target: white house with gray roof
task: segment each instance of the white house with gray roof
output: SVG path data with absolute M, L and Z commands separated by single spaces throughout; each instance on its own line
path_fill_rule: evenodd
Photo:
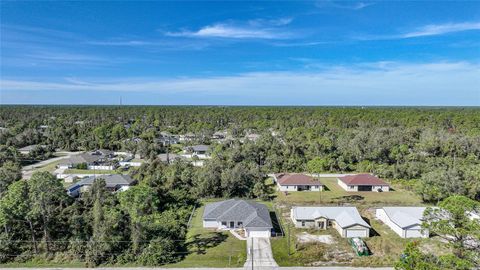
M 371 226 L 365 222 L 355 207 L 340 207 L 293 207 L 291 210 L 291 218 L 296 228 L 314 228 L 324 230 L 331 227 L 337 230 L 342 237 L 369 237 Z
M 259 203 L 243 200 L 233 199 L 212 203 L 206 205 L 203 215 L 203 227 L 207 228 L 228 229 L 244 229 L 246 237 L 270 237 L 273 226 L 270 217 L 269 209 L 264 205 Z
M 120 191 L 124 191 L 137 182 L 128 175 L 113 174 L 111 175 L 105 175 L 89 176 L 82 179 L 78 182 L 70 186 L 67 190 L 67 194 L 73 197 L 78 197 L 82 193 L 90 189 L 96 179 L 103 179 L 106 185 L 106 189 L 113 192 Z
M 423 216 L 426 207 L 384 207 L 382 208 L 376 209 L 376 218 L 380 220 L 389 227 L 402 238 L 429 238 L 429 231 L 422 228 Z
M 190 158 L 197 157 L 200 159 L 206 159 L 210 158 L 209 152 L 209 148 L 211 148 L 207 145 L 195 145 L 193 146 L 188 146 L 184 148 L 184 151 L 183 156 L 187 158 Z

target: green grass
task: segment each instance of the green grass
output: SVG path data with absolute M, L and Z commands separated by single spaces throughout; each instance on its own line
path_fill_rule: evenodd
M 327 191 L 317 192 L 304 191 L 298 192 L 288 192 L 288 196 L 281 192 L 276 192 L 277 197 L 275 201 L 287 203 L 319 204 L 334 204 L 345 203 L 367 205 L 371 206 L 400 205 L 421 205 L 422 203 L 421 198 L 411 191 L 404 190 L 397 186 L 393 186 L 394 190 L 389 192 L 347 192 L 337 185 L 337 178 L 321 178 L 320 181 L 327 187 Z
M 102 174 L 115 174 L 117 173 L 116 170 L 95 170 L 77 169 L 68 169 L 64 171 L 64 174 Z
M 212 229 L 207 229 L 203 228 L 202 215 L 203 215 L 204 205 L 196 210 L 190 227 L 187 234 L 187 240 L 188 254 L 180 262 L 173 264 L 165 265 L 165 267 L 243 267 L 246 259 L 246 241 L 239 240 L 228 232 L 217 232 Z
M 58 160 L 60 161 L 55 161 L 47 164 L 41 167 L 38 167 L 33 170 L 35 172 L 48 172 L 52 173 L 57 169 L 56 166 L 63 160 Z

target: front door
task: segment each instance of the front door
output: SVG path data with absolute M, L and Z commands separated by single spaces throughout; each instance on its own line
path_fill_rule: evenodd
M 325 229 L 325 222 L 323 221 L 318 221 L 318 225 L 317 223 L 319 229 Z
M 232 221 L 230 223 L 230 228 L 234 228 L 235 227 L 235 223 L 236 222 Z

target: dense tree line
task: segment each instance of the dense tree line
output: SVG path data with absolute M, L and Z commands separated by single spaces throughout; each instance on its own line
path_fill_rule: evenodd
M 188 217 L 194 205 L 202 198 L 219 197 L 242 197 L 268 199 L 271 191 L 264 181 L 268 173 L 283 172 L 371 172 L 388 179 L 396 179 L 417 191 L 426 202 L 439 202 L 452 195 L 462 195 L 475 200 L 480 200 L 480 110 L 476 108 L 328 108 L 306 107 L 193 107 L 88 106 L 1 106 L 0 114 L 0 140 L 0 262 L 27 260 L 37 256 L 80 260 L 91 266 L 108 263 L 155 265 L 177 261 L 184 253 L 184 242 Z M 105 189 L 105 184 L 99 179 L 83 197 L 75 200 L 67 196 L 62 184 L 48 173 L 37 173 L 29 181 L 20 181 L 21 175 L 20 168 L 31 161 L 49 157 L 54 150 L 93 150 L 99 148 L 134 152 L 148 161 L 130 174 L 140 183 L 126 192 L 112 194 Z M 202 143 L 211 144 L 211 157 L 202 168 L 181 160 L 168 165 L 155 158 L 160 153 L 178 151 L 176 146 L 168 147 L 156 141 L 162 132 L 177 134 L 194 133 L 197 139 L 187 144 Z M 226 129 L 233 138 L 221 143 L 211 141 L 211 134 Z M 19 153 L 18 148 L 33 144 L 42 145 L 26 156 Z M 255 141 L 244 140 L 247 133 L 256 133 L 261 136 Z
M 119 193 L 112 193 L 105 188 L 105 182 L 99 177 L 90 189 L 77 199 L 70 198 L 66 193 L 61 181 L 47 172 L 37 172 L 27 181 L 21 180 L 10 184 L 0 200 L 0 263 L 12 261 L 23 262 L 39 256 L 46 259 L 54 258 L 67 261 L 73 260 L 84 261 L 89 267 L 107 263 L 112 264 L 136 263 L 143 265 L 159 265 L 177 261 L 184 253 L 187 221 L 197 200 L 187 190 L 180 188 L 170 189 L 160 181 L 143 181 L 126 191 Z

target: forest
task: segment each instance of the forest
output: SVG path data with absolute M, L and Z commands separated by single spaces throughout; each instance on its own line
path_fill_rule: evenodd
M 0 263 L 12 261 L 27 261 L 40 255 L 49 258 L 84 261 L 89 267 L 104 264 L 124 264 L 159 265 L 180 260 L 185 252 L 184 243 L 190 212 L 202 199 L 242 197 L 269 200 L 271 191 L 264 181 L 268 173 L 287 172 L 368 172 L 397 183 L 418 193 L 424 202 L 437 203 L 452 195 L 460 195 L 480 201 L 480 108 L 428 107 L 240 107 L 202 106 L 1 106 L 0 114 L 0 234 L 0 254 Z M 140 183 L 126 192 L 112 194 L 106 191 L 104 182 L 98 180 L 87 194 L 78 199 L 71 199 L 65 192 L 63 185 L 51 174 L 44 172 L 35 173 L 29 181 L 21 181 L 21 166 L 50 157 L 54 151 L 75 151 L 94 150 L 102 148 L 135 153 L 148 161 L 139 168 L 131 171 L 131 176 Z M 194 133 L 196 140 L 186 144 L 211 144 L 211 157 L 203 167 L 195 167 L 181 160 L 167 166 L 155 157 L 161 153 L 176 151 L 174 147 L 165 146 L 156 140 L 163 131 L 172 134 Z M 233 137 L 229 141 L 219 143 L 211 140 L 213 133 L 224 130 Z M 27 145 L 41 145 L 25 157 L 17 150 Z M 257 141 L 242 140 L 249 133 L 260 134 Z

